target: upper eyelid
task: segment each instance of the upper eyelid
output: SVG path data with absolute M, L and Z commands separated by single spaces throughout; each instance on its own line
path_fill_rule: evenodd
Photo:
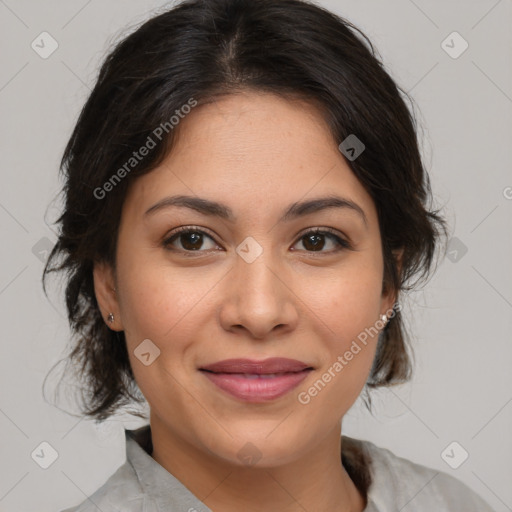
M 217 236 L 213 234 L 208 231 L 207 228 L 199 227 L 191 225 L 193 226 L 182 226 L 173 230 L 164 236 L 164 241 L 186 232 L 198 232 L 206 235 L 213 239 Z
M 296 236 L 297 242 L 304 236 L 311 232 L 319 232 L 322 234 L 333 237 L 337 237 L 348 244 L 352 244 L 350 238 L 343 233 L 333 228 L 319 226 L 317 227 L 312 227 L 306 228 L 298 233 Z M 212 239 L 215 243 L 220 245 L 217 241 L 215 235 L 211 234 L 206 228 L 192 225 L 188 226 L 182 226 L 174 230 L 168 235 L 164 236 L 164 243 L 167 243 L 171 239 L 178 236 L 183 233 L 192 232 L 198 232 L 206 235 Z

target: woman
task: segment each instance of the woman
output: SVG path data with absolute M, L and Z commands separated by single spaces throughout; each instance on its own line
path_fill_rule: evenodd
M 127 462 L 95 493 L 72 511 L 263 511 L 491 511 L 477 495 L 450 476 L 399 458 L 378 446 L 341 435 L 342 418 L 364 389 L 407 381 L 410 367 L 398 296 L 429 275 L 446 222 L 430 205 L 430 186 L 420 158 L 414 122 L 398 88 L 380 64 L 369 41 L 348 22 L 316 6 L 297 0 L 188 0 L 150 20 L 120 43 L 107 58 L 65 151 L 62 164 L 66 177 L 66 203 L 60 221 L 61 233 L 44 272 L 67 271 L 67 309 L 76 340 L 69 361 L 78 363 L 84 380 L 84 414 L 102 421 L 126 404 L 148 402 L 149 425 L 126 433 Z

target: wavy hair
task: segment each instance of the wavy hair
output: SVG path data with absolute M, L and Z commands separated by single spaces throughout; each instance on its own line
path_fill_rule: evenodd
M 164 124 L 193 98 L 201 105 L 219 96 L 249 89 L 309 101 L 319 109 L 337 145 L 353 133 L 365 144 L 365 151 L 354 161 L 346 160 L 357 178 L 372 197 L 378 213 L 384 263 L 383 290 L 410 290 L 430 275 L 441 235 L 446 235 L 445 219 L 432 206 L 431 184 L 420 155 L 415 117 L 412 99 L 391 78 L 369 39 L 350 22 L 310 2 L 301 0 L 185 0 L 144 22 L 115 45 L 102 64 L 94 88 L 83 107 L 63 155 L 60 169 L 64 179 L 64 208 L 57 222 L 60 233 L 43 272 L 43 288 L 50 272 L 64 272 L 66 277 L 65 300 L 73 339 L 67 361 L 81 382 L 82 413 L 102 421 L 126 405 L 144 402 L 131 370 L 123 332 L 112 332 L 103 320 L 94 294 L 93 263 L 104 260 L 115 268 L 116 245 L 121 210 L 128 186 L 138 177 L 153 170 L 168 155 L 180 126 L 172 130 L 103 197 L 97 191 L 144 145 L 156 128 Z M 398 307 L 381 334 L 367 387 L 387 386 L 410 379 L 411 359 L 402 317 Z M 395 255 L 402 250 L 400 263 Z

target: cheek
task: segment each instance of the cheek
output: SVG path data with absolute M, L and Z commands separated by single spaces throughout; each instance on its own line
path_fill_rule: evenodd
M 186 379 L 189 366 L 192 360 L 199 324 L 205 313 L 204 309 L 207 305 L 205 296 L 208 291 L 207 283 L 200 284 L 200 280 L 191 285 L 191 279 L 184 279 L 182 273 L 175 272 L 147 263 L 143 266 L 125 268 L 138 268 L 137 272 L 125 271 L 122 277 L 123 281 L 121 312 L 130 361 L 137 384 L 152 406 L 157 405 L 162 398 L 162 387 L 172 391 L 174 407 L 182 412 L 186 406 L 179 400 L 182 394 L 178 382 L 182 382 Z M 148 366 L 136 356 L 144 352 L 139 347 L 147 338 L 158 348 L 159 352 L 150 345 L 150 351 L 154 350 L 158 357 Z M 163 411 L 169 405 L 164 399 L 161 405 Z
M 322 366 L 315 380 L 302 389 L 305 394 L 299 402 L 312 411 L 317 410 L 319 415 L 324 411 L 329 410 L 333 416 L 342 416 L 354 402 L 364 386 L 373 362 L 378 340 L 382 281 L 381 266 L 377 263 L 370 268 L 362 269 L 351 267 L 350 272 L 339 272 L 308 295 L 308 305 L 318 319 L 317 325 L 322 325 L 319 335 L 324 341 L 323 349 Z
M 376 258 L 369 258 L 359 261 L 354 257 L 350 264 L 334 270 L 328 275 L 318 275 L 318 279 L 311 278 L 298 280 L 299 289 L 298 294 L 308 305 L 330 330 L 332 335 L 338 335 L 338 340 L 345 340 L 349 337 L 357 335 L 360 330 L 375 322 L 379 318 L 382 296 L 382 263 Z
M 149 338 L 161 348 L 165 347 L 166 351 L 175 351 L 183 348 L 180 344 L 193 339 L 200 312 L 208 305 L 208 295 L 215 283 L 211 274 L 207 274 L 199 268 L 184 269 L 174 268 L 151 255 L 142 253 L 118 262 L 118 278 L 122 285 L 120 305 L 123 324 L 128 344 L 132 349 L 144 339 Z
M 379 331 L 375 326 L 377 316 L 367 313 L 356 317 L 356 312 L 350 317 L 351 308 L 345 308 L 344 313 L 337 315 L 333 311 L 330 317 L 329 334 L 324 337 L 322 364 L 312 379 L 308 380 L 307 384 L 301 388 L 297 400 L 310 416 L 316 418 L 325 418 L 326 414 L 334 421 L 340 420 L 353 404 L 362 391 L 372 366 L 378 341 Z M 374 308 L 378 311 L 377 301 Z

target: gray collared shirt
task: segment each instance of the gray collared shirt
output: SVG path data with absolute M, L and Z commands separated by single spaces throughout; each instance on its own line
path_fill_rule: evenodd
M 494 512 L 487 504 L 464 484 L 446 473 L 437 471 L 396 456 L 387 449 L 381 448 L 368 441 L 357 440 L 343 436 L 344 440 L 348 439 L 362 450 L 369 462 L 371 481 L 367 495 L 367 505 L 363 512 L 449 512 Z M 177 479 L 154 460 L 136 440 L 135 432 L 149 431 L 149 425 L 136 431 L 125 430 L 126 446 L 126 462 L 89 498 L 77 506 L 67 509 L 61 512 L 213 512 L 194 495 Z

